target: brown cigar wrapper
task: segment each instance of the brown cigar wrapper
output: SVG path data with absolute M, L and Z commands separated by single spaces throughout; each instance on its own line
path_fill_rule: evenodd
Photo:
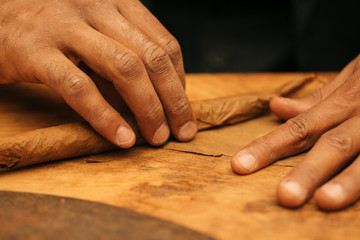
M 0 171 L 6 171 L 36 164 L 52 161 L 99 153 L 117 149 L 118 147 L 112 144 L 92 129 L 90 125 L 84 122 L 75 122 L 71 123 L 27 132 L 12 137 L 0 138 Z M 199 130 L 236 123 L 247 120 L 262 114 L 268 111 L 270 99 L 274 96 L 287 96 L 301 88 L 307 83 L 314 79 L 314 75 L 308 78 L 286 84 L 273 94 L 262 96 L 245 94 L 228 97 L 209 100 L 192 102 L 191 104 L 198 126 Z M 140 145 L 145 143 L 137 127 L 133 116 L 128 114 L 125 118 L 135 131 L 137 139 L 135 145 Z

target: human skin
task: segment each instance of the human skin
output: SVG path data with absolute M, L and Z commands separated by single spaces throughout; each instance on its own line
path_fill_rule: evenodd
M 121 148 L 131 147 L 135 142 L 135 135 L 129 124 L 121 117 L 122 109 L 129 109 L 134 114 L 141 132 L 146 141 L 153 145 L 163 145 L 171 134 L 180 141 L 190 141 L 196 134 L 197 129 L 190 105 L 185 93 L 185 75 L 180 46 L 176 40 L 138 0 L 47 0 L 1 0 L 0 8 L 0 84 L 22 82 L 43 83 L 55 91 L 98 132 L 111 142 Z
M 347 207 L 358 201 L 360 197 L 360 96 L 360 57 L 358 56 L 342 70 L 335 80 L 329 83 L 322 88 L 307 96 L 299 99 L 292 99 L 277 97 L 270 102 L 270 107 L 273 113 L 287 121 L 272 132 L 251 142 L 234 155 L 231 161 L 232 170 L 239 174 L 249 174 L 267 166 L 275 161 L 304 151 L 309 150 L 305 157 L 280 183 L 277 188 L 277 200 L 283 207 L 296 208 L 301 206 L 314 196 L 315 202 L 320 209 L 330 211 L 339 210 Z

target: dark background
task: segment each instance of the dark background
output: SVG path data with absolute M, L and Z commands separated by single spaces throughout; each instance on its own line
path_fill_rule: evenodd
M 239 0 L 235 1 L 225 0 L 181 0 L 144 0 L 142 1 L 160 21 L 178 40 L 182 48 L 186 72 L 256 72 L 309 71 L 339 71 L 359 53 L 360 41 L 360 1 L 348 0 L 337 1 L 331 0 Z

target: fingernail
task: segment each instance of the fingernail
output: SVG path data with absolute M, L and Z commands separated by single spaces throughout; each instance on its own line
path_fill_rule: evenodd
M 197 127 L 196 123 L 192 121 L 189 121 L 183 125 L 180 129 L 179 134 L 178 136 L 179 140 L 184 141 L 188 141 L 194 138 L 197 131 Z
M 134 144 L 135 140 L 135 135 L 128 127 L 124 126 L 120 126 L 117 131 L 116 134 L 116 144 L 121 147 L 127 148 L 132 146 Z
M 255 159 L 253 155 L 246 153 L 239 152 L 236 156 L 235 154 L 235 161 L 237 166 L 235 167 L 240 167 L 241 171 L 240 173 L 248 173 L 253 172 L 256 168 L 257 164 L 257 160 Z M 243 172 L 244 169 L 247 172 Z
M 156 131 L 153 137 L 152 142 L 155 145 L 161 145 L 165 143 L 168 139 L 170 134 L 170 131 L 166 123 L 163 123 Z
M 342 185 L 338 183 L 327 183 L 329 184 L 325 184 L 321 189 L 326 195 L 334 201 L 339 202 L 340 202 L 344 199 L 345 195 L 344 194 L 344 190 Z
M 291 181 L 288 180 L 283 182 L 282 181 L 281 186 L 282 190 L 285 191 L 286 197 L 287 199 L 291 200 L 291 203 L 288 204 L 292 206 L 297 206 L 302 205 L 306 198 L 306 193 L 303 187 L 297 182 L 290 180 Z

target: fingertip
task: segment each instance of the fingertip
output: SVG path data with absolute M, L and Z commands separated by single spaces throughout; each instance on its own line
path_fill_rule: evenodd
M 156 131 L 153 137 L 152 142 L 151 144 L 155 146 L 159 146 L 164 144 L 169 138 L 170 134 L 170 131 L 168 126 L 167 123 L 163 123 Z
M 231 162 L 231 167 L 235 173 L 242 174 L 249 174 L 257 170 L 257 166 L 258 164 L 254 156 L 248 153 L 247 153 L 240 151 L 232 157 Z
M 339 210 L 345 207 L 346 207 L 345 196 L 346 196 L 342 185 L 338 183 L 327 183 L 320 188 L 315 192 L 315 196 L 314 196 L 317 207 L 322 210 L 329 211 L 334 211 Z
M 124 149 L 132 147 L 135 144 L 136 138 L 135 134 L 129 127 L 122 125 L 117 129 L 115 137 L 115 144 L 121 148 L 125 148 Z
M 187 122 L 181 126 L 178 135 L 178 140 L 183 141 L 188 141 L 192 140 L 195 136 L 197 132 L 197 124 L 193 121 L 189 121 Z
M 306 190 L 298 182 L 291 180 L 284 180 L 278 185 L 277 192 L 277 200 L 279 204 L 285 207 L 292 208 L 297 208 L 301 206 L 305 203 L 307 196 Z

